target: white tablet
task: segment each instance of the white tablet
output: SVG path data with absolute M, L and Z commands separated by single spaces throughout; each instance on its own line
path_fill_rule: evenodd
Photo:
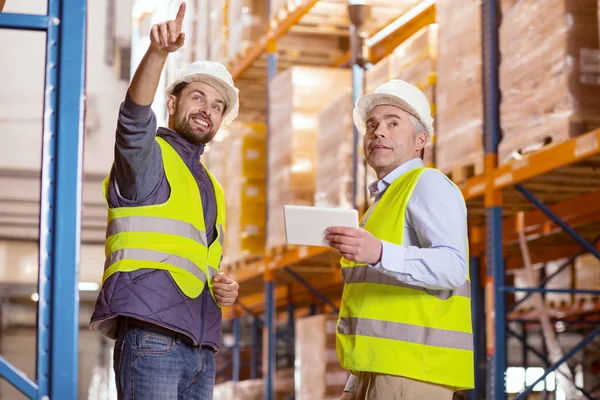
M 287 243 L 292 244 L 314 246 L 328 246 L 328 242 L 325 239 L 325 230 L 332 226 L 341 226 L 358 228 L 359 220 L 357 210 L 327 207 L 318 207 L 291 205 L 284 205 L 284 211 L 285 229 L 286 233 Z

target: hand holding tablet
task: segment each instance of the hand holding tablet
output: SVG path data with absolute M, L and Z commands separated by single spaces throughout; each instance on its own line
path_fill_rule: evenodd
M 327 207 L 320 207 L 289 205 L 284 205 L 284 211 L 285 229 L 286 233 L 287 243 L 291 244 L 313 246 L 319 246 L 328 247 L 329 243 L 325 238 L 327 228 L 334 226 L 340 226 L 358 228 L 359 224 L 358 212 L 354 209 L 346 209 Z

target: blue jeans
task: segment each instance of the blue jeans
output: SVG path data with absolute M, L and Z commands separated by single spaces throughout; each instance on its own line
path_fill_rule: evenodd
M 120 333 L 115 343 L 114 354 L 114 367 L 116 378 L 118 396 L 119 400 L 131 400 L 135 399 L 148 400 L 212 400 L 215 376 L 215 363 L 214 352 L 208 348 L 194 346 L 181 339 L 176 334 L 170 335 L 163 331 L 142 327 L 131 327 Z

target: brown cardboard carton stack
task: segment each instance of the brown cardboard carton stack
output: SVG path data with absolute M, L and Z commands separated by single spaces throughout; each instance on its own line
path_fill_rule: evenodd
M 325 107 L 343 90 L 351 84 L 350 71 L 336 68 L 312 67 L 292 67 L 277 75 L 270 86 L 270 110 L 269 167 L 268 205 L 269 209 L 267 247 L 269 248 L 285 244 L 285 233 L 283 217 L 283 206 L 287 204 L 306 205 L 313 205 L 316 185 L 315 173 L 317 149 L 318 114 Z
M 500 83 L 502 93 L 501 118 L 503 137 L 499 146 L 499 161 L 503 163 L 523 153 L 543 146 L 561 142 L 600 126 L 600 56 L 598 50 L 598 6 L 596 0 L 530 0 L 526 1 L 502 0 L 503 17 L 500 32 L 500 48 L 501 52 Z
M 396 54 L 392 53 L 387 56 L 383 58 L 365 72 L 365 93 L 371 93 L 381 85 L 385 83 L 391 79 L 392 73 L 392 69 L 395 63 L 395 55 Z
M 267 3 L 263 0 L 230 0 L 228 7 L 228 59 L 231 59 L 237 55 L 245 53 L 249 48 L 257 43 L 266 33 L 266 7 Z
M 266 203 L 265 175 L 266 169 L 266 125 L 258 123 L 249 123 L 236 122 L 219 132 L 219 140 L 211 143 L 207 152 L 207 163 L 211 171 L 220 182 L 224 191 L 227 210 L 227 217 L 224 244 L 224 254 L 223 263 L 228 264 L 249 256 L 258 256 L 264 254 L 265 241 Z
M 420 88 L 425 94 L 431 104 L 435 104 L 435 100 L 434 95 L 436 66 L 438 55 L 438 29 L 436 23 L 423 28 L 413 35 L 394 50 L 394 56 L 391 69 L 391 79 L 400 79 L 408 82 Z
M 353 182 L 353 127 L 352 112 L 353 108 L 352 91 L 348 88 L 319 114 L 318 121 L 316 183 L 315 206 L 352 208 Z M 357 147 L 358 157 L 357 179 L 358 183 L 358 196 L 357 201 L 359 205 L 365 203 L 364 192 L 364 161 L 362 136 Z
M 225 0 L 213 0 L 208 3 L 209 10 L 208 27 L 209 36 L 208 37 L 211 44 L 208 49 L 208 53 L 210 61 L 225 62 L 227 59 L 227 45 L 225 33 L 226 32 L 225 23 Z
M 249 379 L 237 382 L 229 381 L 216 385 L 213 396 L 213 400 L 263 400 L 265 397 L 265 383 L 263 379 Z M 294 393 L 294 382 L 293 369 L 283 369 L 276 371 L 274 384 L 275 400 L 284 400 Z
M 391 71 L 390 79 L 400 79 L 408 82 L 416 86 L 424 92 L 432 108 L 432 114 L 435 122 L 436 118 L 435 112 L 436 110 L 435 87 L 438 53 L 438 27 L 435 23 L 420 30 L 395 49 Z M 434 166 L 433 147 L 431 142 L 425 147 L 425 153 L 424 162 L 426 166 Z
M 320 400 L 339 399 L 349 377 L 349 373 L 340 366 L 336 353 L 336 331 L 337 315 L 322 314 L 296 320 L 296 347 L 295 351 L 296 357 L 295 367 L 296 381 L 296 400 Z
M 436 4 L 436 16 L 439 33 L 439 54 L 437 66 L 436 103 L 436 167 L 446 173 L 459 168 L 483 163 L 482 128 L 483 121 L 482 90 L 481 4 L 481 0 L 439 0 Z

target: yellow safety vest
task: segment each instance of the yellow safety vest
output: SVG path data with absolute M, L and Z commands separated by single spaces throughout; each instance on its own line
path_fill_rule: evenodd
M 341 262 L 344 284 L 341 307 L 337 327 L 337 351 L 342 367 L 354 372 L 370 372 L 393 375 L 451 387 L 455 390 L 474 388 L 474 366 L 469 277 L 464 286 L 453 291 L 426 289 L 402 283 L 366 265 L 360 265 L 342 258 Z M 373 209 L 363 228 L 379 239 L 400 245 L 403 243 L 406 208 L 418 180 L 426 168 L 419 168 L 402 175 L 393 182 Z
M 222 256 L 223 234 L 225 227 L 225 204 L 223 191 L 221 185 L 207 169 L 207 173 L 213 184 L 216 199 L 217 211 L 216 223 L 218 238 L 208 247 L 201 197 L 197 182 L 188 167 L 173 148 L 164 139 L 157 137 L 157 141 L 160 145 L 166 178 L 170 187 L 170 198 L 163 204 L 144 206 L 109 208 L 107 234 L 105 249 L 106 258 L 103 282 L 115 272 L 129 272 L 144 268 L 167 270 L 183 293 L 190 298 L 196 298 L 201 294 L 207 282 L 214 299 L 212 279 L 217 273 Z M 103 182 L 104 195 L 107 200 L 109 176 Z

